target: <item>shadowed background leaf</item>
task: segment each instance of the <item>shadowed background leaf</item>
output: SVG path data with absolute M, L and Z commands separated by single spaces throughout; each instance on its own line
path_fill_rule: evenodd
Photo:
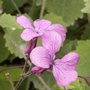
M 73 24 L 76 19 L 83 16 L 83 12 L 82 14 L 81 9 L 85 8 L 84 7 L 84 1 L 82 0 L 47 0 L 46 7 L 48 12 L 52 12 L 57 15 L 61 17 L 62 17 L 62 18 L 67 25 Z

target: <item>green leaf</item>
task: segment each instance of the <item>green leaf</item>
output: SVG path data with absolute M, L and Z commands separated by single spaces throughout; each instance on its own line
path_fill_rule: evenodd
M 87 13 L 89 13 L 90 15 L 90 0 L 84 0 L 85 2 L 85 7 L 82 11 L 82 12 Z
M 50 14 L 46 14 L 44 17 L 44 18 L 49 20 L 53 22 L 51 23 L 58 23 L 64 25 L 62 26 L 66 26 L 66 24 L 63 20 L 63 18 L 59 16 L 54 14 L 55 13 L 48 13 Z
M 16 30 L 18 27 L 18 29 L 22 29 L 21 26 L 16 23 L 16 17 L 14 16 L 9 15 L 11 14 L 2 14 L 0 17 L 0 26 L 4 27 L 2 28 L 6 28 L 6 27 L 11 29 L 12 30 Z
M 40 6 L 42 4 L 42 0 L 36 0 L 36 6 Z
M 75 50 L 77 45 L 77 40 L 66 40 L 65 42 L 58 53 L 55 55 L 59 58 L 63 56 L 71 51 Z
M 81 37 L 81 39 L 85 40 L 90 39 L 90 25 L 87 25 L 86 28 L 83 33 Z
M 0 90 L 12 90 L 11 86 L 9 82 L 4 80 L 0 80 Z
M 10 13 L 14 11 L 15 9 L 16 11 L 16 6 L 18 8 L 22 6 L 26 1 L 27 3 L 27 0 L 3 0 L 3 6 L 4 10 L 6 13 Z
M 0 67 L 0 80 L 7 80 L 6 76 L 5 75 L 6 73 L 10 73 L 10 75 L 13 81 L 17 81 L 20 77 L 20 76 L 22 73 L 22 69 L 21 68 L 13 67 L 15 66 L 11 67 Z
M 67 25 L 73 24 L 76 19 L 80 17 L 82 17 L 83 13 L 82 15 L 81 9 L 85 8 L 84 7 L 84 1 L 82 0 L 47 0 L 46 3 L 46 7 L 48 12 L 52 12 L 56 14 L 57 14 L 57 15 L 62 17 L 65 23 L 66 21 Z
M 75 51 L 80 54 L 80 59 L 77 69 L 79 73 L 79 75 L 84 76 L 90 76 L 90 69 L 89 71 L 90 65 L 90 40 L 81 40 L 79 41 L 78 42 L 78 43 L 77 47 Z
M 0 32 L 0 62 L 2 62 L 8 58 L 9 54 L 10 54 L 8 50 L 5 46 L 5 39 L 3 38 L 3 34 L 4 33 Z
M 78 80 L 76 81 L 67 87 L 68 90 L 86 90 L 86 87 L 84 83 Z
M 9 49 L 11 53 L 20 58 L 23 58 L 23 55 L 22 54 L 25 48 L 26 44 L 22 39 L 21 41 L 20 35 L 22 31 L 23 30 L 16 29 L 18 30 L 7 30 L 9 29 L 5 30 L 5 36 L 4 37 L 6 41 L 6 47 L 8 47 L 8 51 Z

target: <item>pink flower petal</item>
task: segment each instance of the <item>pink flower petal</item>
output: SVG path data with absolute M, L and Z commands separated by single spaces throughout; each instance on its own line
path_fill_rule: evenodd
M 58 32 L 61 36 L 63 41 L 65 40 L 66 36 L 66 30 L 62 25 L 58 24 L 54 24 L 50 26 L 49 25 L 48 30 L 54 30 Z
M 53 67 L 53 74 L 56 80 L 57 84 L 61 86 L 65 86 L 73 82 L 77 79 L 78 75 L 76 71 L 75 70 L 80 57 L 79 56 L 78 54 L 74 52 L 71 52 L 66 55 L 61 59 L 59 59 L 55 60 Z
M 43 68 L 49 68 L 52 63 L 52 60 L 49 54 L 49 51 L 43 47 L 38 47 L 34 48 L 31 52 L 30 57 L 32 63 L 37 66 Z
M 21 38 L 25 41 L 29 41 L 34 38 L 42 35 L 38 34 L 32 30 L 28 29 L 25 29 L 21 34 Z
M 24 28 L 28 28 L 26 29 L 31 28 L 32 29 L 33 28 L 32 24 L 28 18 L 26 16 L 22 15 L 23 16 L 18 16 L 17 19 L 17 23 L 24 27 Z
M 43 34 L 42 39 L 42 45 L 47 49 L 50 51 L 52 51 L 50 52 L 54 54 L 58 51 L 59 51 L 60 48 L 62 44 L 62 39 L 60 35 L 55 31 L 47 31 Z
M 73 70 L 69 70 L 71 71 L 63 69 L 62 66 L 58 65 L 54 65 L 53 68 L 53 74 L 58 85 L 61 86 L 66 86 L 70 84 L 76 80 L 78 76 L 77 72 Z
M 63 63 L 64 68 L 68 69 L 69 70 L 73 70 L 71 69 L 75 70 L 80 58 L 79 54 L 78 54 L 74 52 L 71 52 L 67 54 L 62 58 L 61 57 L 61 61 L 60 59 L 55 61 L 55 62 L 59 63 Z
M 38 19 L 34 21 L 34 23 L 35 29 L 41 32 L 45 31 L 51 24 L 51 22 L 47 20 L 42 19 L 44 20 Z

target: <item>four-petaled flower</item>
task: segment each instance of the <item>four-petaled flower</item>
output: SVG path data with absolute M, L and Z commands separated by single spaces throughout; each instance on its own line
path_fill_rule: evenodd
M 21 33 L 21 38 L 25 41 L 29 41 L 34 38 L 37 37 L 41 37 L 42 39 L 42 44 L 45 48 L 50 49 L 52 45 L 52 48 L 54 43 L 58 44 L 56 46 L 57 50 L 59 50 L 66 37 L 66 30 L 62 25 L 58 24 L 50 24 L 52 23 L 48 20 L 40 19 L 35 20 L 33 24 L 33 26 L 30 20 L 26 17 L 22 15 L 22 16 L 17 17 L 17 23 L 24 27 L 25 30 Z M 55 39 L 55 43 L 54 41 Z M 53 43 L 52 42 L 53 40 Z
M 58 85 L 61 86 L 66 86 L 71 83 L 75 81 L 77 79 L 78 75 L 75 69 L 76 69 L 76 66 L 79 60 L 79 55 L 77 53 L 73 52 L 71 52 L 66 55 L 60 59 L 55 59 L 55 55 L 51 54 L 48 49 L 47 49 L 43 47 L 37 47 L 33 49 L 30 55 L 31 61 L 33 64 L 37 66 L 37 68 L 35 67 L 36 69 L 40 69 L 36 71 L 38 72 L 36 73 L 39 73 L 45 69 L 46 69 L 52 68 L 52 71 Z

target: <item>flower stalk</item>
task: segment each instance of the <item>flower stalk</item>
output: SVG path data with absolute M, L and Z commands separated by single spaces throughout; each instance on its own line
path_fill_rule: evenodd
M 43 15 L 45 10 L 46 0 L 42 0 L 42 4 L 40 13 L 40 17 L 38 18 L 42 19 Z

